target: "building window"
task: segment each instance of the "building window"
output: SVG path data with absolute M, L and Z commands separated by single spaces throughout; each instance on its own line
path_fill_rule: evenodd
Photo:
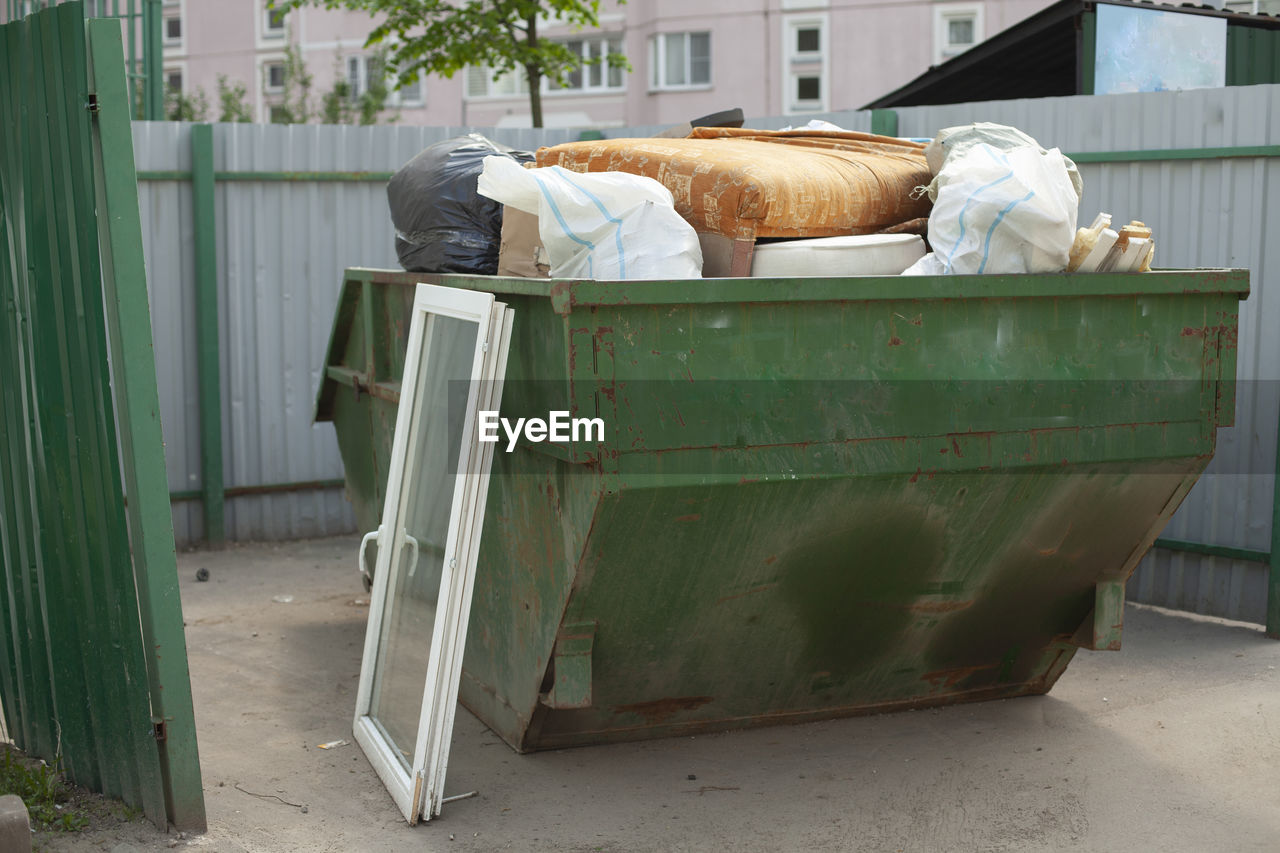
M 285 33 L 285 24 L 286 10 L 278 8 L 267 8 L 264 3 L 264 38 L 282 38 Z
M 711 84 L 711 61 L 710 32 L 695 33 L 672 33 L 655 36 L 650 41 L 650 88 L 655 89 L 674 89 L 706 86 Z
M 352 101 L 356 100 L 367 90 L 368 80 L 368 58 L 363 56 L 352 56 L 347 58 L 347 72 L 348 96 Z
M 934 6 L 934 62 L 938 64 L 969 49 L 983 39 L 983 3 L 942 3 Z
M 392 93 L 392 99 L 398 106 L 421 106 L 424 102 L 424 89 L 422 77 L 420 72 L 414 72 L 408 80 L 402 80 L 400 88 Z
M 270 105 L 268 113 L 268 119 L 270 123 L 290 123 L 289 120 L 292 117 L 289 111 L 284 105 Z
M 819 105 L 822 97 L 821 86 L 821 77 L 808 75 L 795 77 L 796 86 L 795 91 L 795 101 L 797 106 L 801 106 L 806 102 L 812 102 Z
M 346 64 L 346 79 L 348 86 L 348 95 L 351 101 L 357 100 L 369 91 L 371 81 L 384 79 L 386 72 L 377 57 L 371 56 L 348 56 Z M 388 98 L 392 98 L 392 93 L 388 92 Z
M 795 41 L 794 58 L 806 58 L 812 56 L 820 59 L 822 50 L 821 41 L 822 27 L 817 24 L 796 25 L 793 30 Z
M 621 90 L 625 88 L 622 68 L 609 68 L 604 61 L 610 53 L 622 53 L 621 39 L 616 37 L 599 37 L 597 38 L 569 40 L 563 43 L 573 53 L 582 57 L 585 63 L 595 60 L 595 64 L 585 65 L 575 70 L 568 75 L 565 85 L 555 88 L 554 91 L 599 92 Z
M 502 74 L 495 81 L 492 70 L 486 66 L 470 66 L 467 71 L 466 90 L 468 98 L 503 97 L 527 96 L 529 91 L 526 76 L 522 69 Z
M 278 93 L 283 91 L 285 86 L 286 69 L 285 62 L 270 62 L 264 65 L 264 91 L 268 93 Z
M 827 96 L 827 15 L 806 16 L 791 16 L 783 20 L 783 41 L 785 48 L 783 74 L 784 106 L 787 113 L 818 112 L 826 110 Z
M 168 45 L 181 44 L 183 34 L 181 17 L 176 15 L 164 18 L 164 43 Z
M 167 70 L 165 73 L 165 80 L 168 91 L 180 95 L 183 91 L 183 75 L 181 70 Z

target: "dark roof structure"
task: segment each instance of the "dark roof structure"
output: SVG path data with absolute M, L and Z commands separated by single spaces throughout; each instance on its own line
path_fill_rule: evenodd
M 1134 7 L 1227 19 L 1227 86 L 1280 82 L 1280 17 L 1239 13 L 1188 3 L 1179 5 L 1129 0 L 1062 0 L 924 73 L 912 81 L 864 106 L 869 109 L 1085 94 L 1093 94 L 1093 69 L 1096 7 L 1103 5 Z

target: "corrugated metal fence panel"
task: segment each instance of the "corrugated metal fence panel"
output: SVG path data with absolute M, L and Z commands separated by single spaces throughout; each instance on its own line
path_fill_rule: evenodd
M 1122 222 L 1140 218 L 1154 229 L 1158 265 L 1168 267 L 1243 267 L 1251 270 L 1252 295 L 1240 308 L 1236 427 L 1219 431 L 1217 456 L 1163 534 L 1167 537 L 1262 550 L 1269 550 L 1280 387 L 1280 268 L 1268 249 L 1280 243 L 1280 159 L 1256 158 L 1080 165 L 1085 187 L 1080 219 L 1085 223 L 1100 209 L 1111 213 Z M 1268 145 L 1280 138 L 1280 86 L 1270 85 L 1198 91 L 981 103 L 899 109 L 900 134 L 931 137 L 939 128 L 981 120 L 1015 125 L 1043 142 L 1070 152 L 1114 151 Z M 1128 587 L 1131 599 L 1255 622 L 1265 621 L 1266 568 L 1260 564 L 1155 550 L 1143 562 Z
M 197 337 L 191 183 L 187 180 L 139 181 L 139 201 L 153 323 L 152 327 L 170 491 L 192 490 L 200 486 L 200 420 L 196 344 Z M 190 171 L 190 125 L 173 122 L 133 123 L 135 159 L 139 169 Z M 200 538 L 202 521 L 200 504 L 194 502 L 173 503 L 174 536 L 180 544 Z
M 153 820 L 165 818 L 165 791 L 151 715 L 149 679 L 127 522 L 110 370 L 99 247 L 90 113 L 85 109 L 88 75 L 83 7 L 73 2 L 0 27 L 0 333 L 0 556 L 5 574 L 0 589 L 0 686 L 8 730 L 22 748 L 51 762 L 60 756 L 71 779 L 142 807 Z

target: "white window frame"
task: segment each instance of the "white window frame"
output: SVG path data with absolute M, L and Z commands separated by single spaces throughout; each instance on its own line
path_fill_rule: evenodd
M 283 94 L 285 86 L 284 82 L 287 75 L 287 57 L 280 55 L 263 58 L 259 63 L 261 92 L 263 96 Z M 282 66 L 282 81 L 280 87 L 273 87 L 270 82 L 270 67 L 277 65 Z
M 649 92 L 671 91 L 702 90 L 714 88 L 714 47 L 712 43 L 712 30 L 691 30 L 684 31 L 656 33 L 649 38 L 648 58 L 650 63 L 649 84 Z M 692 78 L 692 56 L 691 52 L 692 36 L 704 34 L 708 36 L 708 47 L 709 57 L 708 78 L 706 82 L 688 82 L 681 84 L 671 84 L 665 80 L 667 39 L 673 35 L 683 35 L 686 78 Z
M 487 66 L 469 66 L 466 72 L 467 77 L 464 81 L 464 99 L 468 101 L 487 101 L 494 100 L 527 99 L 529 94 L 527 81 L 522 70 L 517 69 L 502 75 L 502 81 L 511 83 L 511 91 L 495 91 L 495 87 L 500 85 L 493 80 L 493 70 Z M 471 84 L 478 79 L 484 79 L 484 93 L 473 93 Z
M 412 74 L 417 77 L 418 87 L 418 98 L 406 98 L 402 88 L 390 88 L 388 99 L 388 104 L 395 107 L 412 108 L 419 108 L 426 105 L 426 81 L 425 76 L 420 70 Z
M 985 39 L 984 18 L 984 2 L 961 2 L 959 3 L 938 3 L 933 6 L 934 28 L 934 65 L 940 64 L 980 43 Z M 971 44 L 963 45 L 950 42 L 950 22 L 969 19 L 973 22 L 974 40 Z
M 782 101 L 785 114 L 797 114 L 827 111 L 830 100 L 829 86 L 830 44 L 829 16 L 824 13 L 816 15 L 797 15 L 784 17 L 782 22 L 784 43 L 782 52 L 783 64 L 781 79 L 784 88 Z M 797 91 L 800 78 L 818 77 L 820 96 L 817 100 L 800 100 Z M 799 51 L 797 44 L 799 30 L 817 29 L 819 33 L 819 49 L 815 51 Z
M 418 284 L 410 319 L 410 333 L 381 527 L 364 538 L 380 540 L 353 724 L 353 735 L 410 825 L 440 814 L 483 517 L 494 444 L 478 442 L 477 411 L 498 409 L 509 341 L 512 315 L 489 293 Z M 407 489 L 406 472 L 416 470 L 417 441 L 422 411 L 415 399 L 428 315 L 453 317 L 478 324 L 465 417 L 459 447 L 443 567 L 414 756 L 407 772 L 380 726 L 371 718 L 373 680 L 391 586 L 393 559 L 399 560 L 405 537 L 394 533 L 402 522 L 401 508 Z
M 177 11 L 173 13 L 168 13 L 173 7 L 165 6 L 161 21 L 161 36 L 162 50 L 180 51 L 184 48 L 187 31 L 187 24 L 185 3 L 177 7 Z M 178 19 L 181 32 L 180 36 L 175 39 L 168 36 L 168 21 Z
M 594 55 L 595 46 L 601 47 L 601 61 L 599 65 L 602 83 L 597 86 L 591 86 L 588 80 L 593 67 L 584 65 L 579 70 L 582 76 L 583 85 L 576 88 L 553 86 L 544 77 L 542 81 L 542 93 L 553 96 L 563 96 L 605 94 L 618 94 L 626 91 L 627 83 L 625 70 L 621 71 L 620 83 L 616 86 L 609 85 L 609 68 L 604 59 L 610 53 L 609 46 L 612 42 L 617 45 L 617 52 L 622 53 L 625 49 L 625 39 L 622 33 L 604 33 L 555 39 L 563 44 L 574 41 L 581 41 L 582 48 L 579 55 L 586 59 Z
M 279 31 L 268 29 L 269 12 L 266 7 L 266 0 L 252 0 L 256 9 L 254 15 L 255 45 L 260 50 L 280 50 L 282 41 L 288 43 L 291 39 L 292 24 L 300 25 L 305 10 L 301 8 L 290 8 L 284 20 L 284 28 Z
M 261 5 L 261 39 L 265 41 L 275 41 L 284 39 L 287 35 L 288 26 L 287 21 L 287 12 L 281 15 L 281 26 L 277 29 L 270 26 L 271 17 L 273 12 L 282 12 L 279 8 L 274 9 L 267 7 L 267 0 L 257 0 Z
M 181 75 L 182 85 L 178 90 L 180 95 L 185 95 L 187 88 L 187 73 L 186 62 L 181 63 L 168 63 L 163 66 L 162 72 L 164 80 L 164 88 L 166 94 L 172 90 L 169 84 L 169 75 L 173 73 L 177 73 Z

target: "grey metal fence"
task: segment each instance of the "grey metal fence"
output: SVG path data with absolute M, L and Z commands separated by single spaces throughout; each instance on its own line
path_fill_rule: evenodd
M 218 308 L 216 357 L 222 392 L 203 406 L 220 405 L 227 536 L 233 539 L 279 539 L 354 531 L 354 519 L 341 493 L 342 466 L 331 427 L 311 425 L 311 408 L 343 267 L 396 265 L 383 181 L 422 148 L 471 128 L 215 125 L 212 130 L 213 212 L 208 225 L 193 219 L 191 124 L 136 123 L 135 136 L 170 474 L 179 542 L 204 538 L 201 420 L 197 231 L 211 227 L 216 236 L 213 266 Z M 1174 267 L 1245 266 L 1253 271 L 1253 294 L 1241 311 L 1237 426 L 1220 433 L 1218 455 L 1165 534 L 1172 539 L 1223 546 L 1206 553 L 1157 549 L 1145 560 L 1128 588 L 1133 599 L 1257 622 L 1265 621 L 1269 571 L 1263 562 L 1271 542 L 1280 392 L 1280 337 L 1264 333 L 1280 326 L 1280 293 L 1266 248 L 1280 236 L 1270 182 L 1280 177 L 1275 125 L 1280 121 L 1280 85 L 1185 92 L 996 102 L 898 109 L 895 126 L 900 136 L 931 137 L 938 128 L 980 120 L 1011 124 L 1078 157 L 1085 182 L 1082 220 L 1103 209 L 1123 221 L 1140 218 L 1155 228 L 1158 265 Z M 575 139 L 578 130 L 479 129 L 490 138 L 524 150 Z M 892 128 L 894 116 L 847 111 L 816 116 L 850 129 Z M 811 116 L 753 119 L 753 127 L 777 128 Z M 609 136 L 650 135 L 660 128 L 609 130 Z

